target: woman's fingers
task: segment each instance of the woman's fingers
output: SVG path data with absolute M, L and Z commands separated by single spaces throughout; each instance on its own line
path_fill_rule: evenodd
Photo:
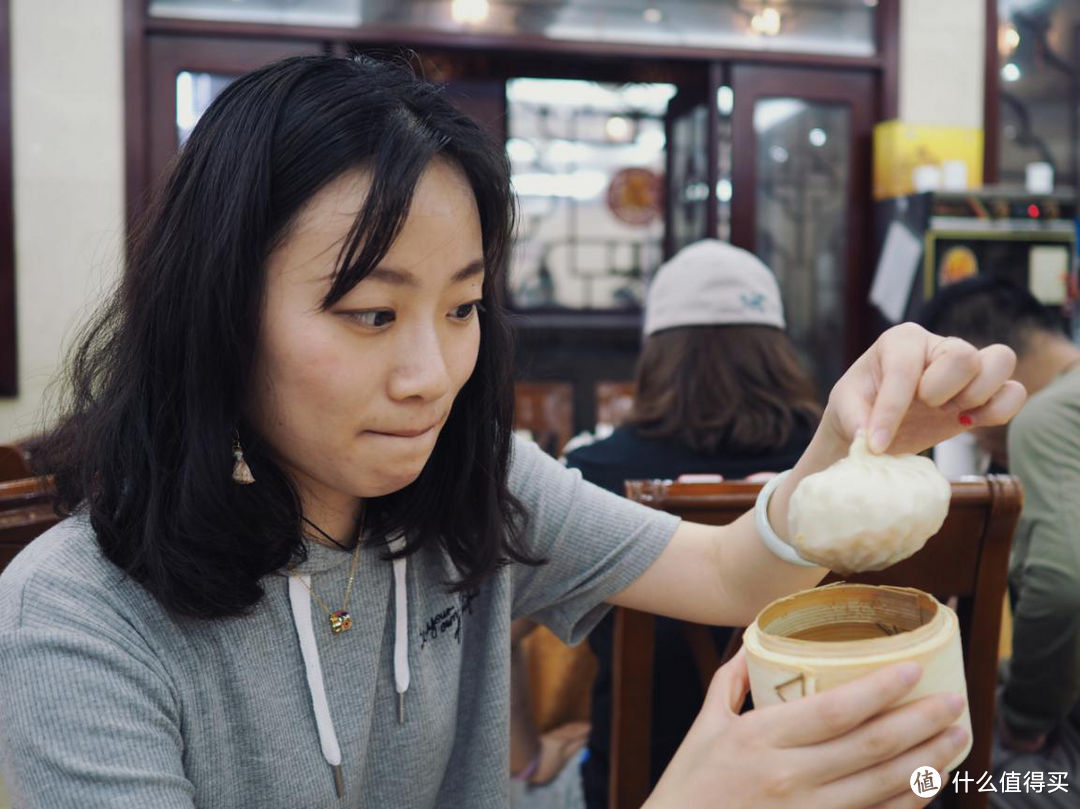
M 553 738 L 572 741 L 580 739 L 587 739 L 591 731 L 591 726 L 589 722 L 581 721 L 576 721 L 559 726 L 547 732 L 547 735 Z
M 926 366 L 928 333 L 913 324 L 904 324 L 892 329 L 884 335 L 880 345 L 880 380 L 870 415 L 868 439 L 871 452 L 882 452 L 889 446 L 914 398 Z
M 991 345 L 975 353 L 977 373 L 962 390 L 950 397 L 949 404 L 956 410 L 970 410 L 984 405 L 996 394 L 1011 377 L 1015 368 L 1016 359 L 1013 351 L 1004 345 Z
M 897 757 L 819 788 L 820 806 L 855 809 L 907 795 L 915 796 L 910 787 L 912 775 L 917 769 L 932 767 L 942 774 L 946 771 L 949 763 L 962 751 L 968 740 L 966 731 L 954 727 L 940 733 L 929 740 Z
M 769 742 L 778 747 L 789 748 L 820 744 L 842 736 L 891 706 L 910 691 L 921 677 L 922 669 L 917 663 L 907 662 L 880 670 L 828 691 L 781 705 L 776 705 L 756 710 L 757 721 L 767 724 L 764 731 Z
M 727 715 L 737 715 L 743 704 L 750 687 L 745 651 L 745 648 L 740 648 L 739 652 L 727 663 L 719 669 L 713 677 L 708 690 L 702 711 L 704 714 L 721 712 Z
M 925 798 L 921 798 L 911 790 L 906 793 L 904 793 L 873 805 L 870 809 L 916 809 L 927 805 L 934 799 L 929 797 Z
M 537 768 L 528 780 L 530 784 L 538 786 L 549 783 L 556 778 L 569 761 L 584 748 L 587 742 L 586 738 L 573 739 L 560 737 L 549 733 L 541 736 L 540 741 L 540 756 Z
M 939 407 L 949 402 L 974 384 L 980 377 L 980 352 L 966 342 L 957 338 L 943 338 L 929 351 L 928 364 L 919 383 L 917 394 L 919 400 L 932 407 Z M 993 393 L 991 389 L 983 400 L 969 406 L 980 404 Z
M 1008 380 L 986 403 L 979 407 L 968 411 L 964 414 L 970 421 L 970 426 L 989 426 L 1007 424 L 1019 411 L 1027 398 L 1027 393 L 1022 384 L 1014 380 Z
M 830 401 L 851 433 L 859 426 L 867 426 L 871 451 L 882 452 L 893 443 L 903 423 L 908 444 L 914 435 L 917 443 L 924 440 L 934 441 L 950 421 L 941 418 L 948 413 L 970 415 L 973 421 L 984 425 L 1003 423 L 1013 416 L 1023 402 L 1020 388 L 1009 380 L 1015 368 L 1015 353 L 1004 345 L 994 345 L 978 350 L 961 339 L 937 337 L 912 324 L 901 324 L 885 333 L 872 350 L 853 370 L 860 369 L 846 384 L 837 386 L 839 395 Z M 850 401 L 865 398 L 871 402 L 867 423 L 854 424 L 850 417 L 854 411 Z M 911 411 L 912 404 L 917 402 L 922 410 Z
M 827 783 L 858 772 L 896 757 L 936 736 L 951 726 L 963 712 L 964 700 L 956 695 L 940 694 L 926 697 L 888 711 L 858 727 L 846 736 L 799 751 L 804 755 L 807 776 L 819 783 Z

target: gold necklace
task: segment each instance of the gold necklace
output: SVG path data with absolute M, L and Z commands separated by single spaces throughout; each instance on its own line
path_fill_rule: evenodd
M 338 634 L 351 628 L 353 624 L 351 616 L 347 610 L 355 579 L 361 543 L 358 535 L 351 564 L 343 605 L 340 610 L 333 610 L 326 603 L 296 571 L 291 572 L 308 590 L 310 594 L 328 615 L 332 633 Z

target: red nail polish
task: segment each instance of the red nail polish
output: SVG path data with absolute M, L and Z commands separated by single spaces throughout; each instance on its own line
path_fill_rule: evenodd
M 973 424 L 973 420 L 971 416 L 966 414 L 962 414 L 959 418 L 960 423 L 965 426 L 969 426 Z

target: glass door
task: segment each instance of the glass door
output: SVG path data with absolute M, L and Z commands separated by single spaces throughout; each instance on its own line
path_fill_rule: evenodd
M 665 122 L 667 147 L 667 165 L 665 194 L 666 212 L 665 254 L 668 259 L 684 247 L 709 235 L 708 221 L 710 188 L 713 172 L 709 165 L 710 126 L 708 105 L 704 100 L 690 99 L 684 90 L 670 102 Z
M 731 72 L 734 97 L 731 152 L 733 192 L 732 243 L 754 252 L 776 273 L 784 299 L 788 329 L 823 396 L 865 346 L 867 333 L 864 315 L 870 277 L 870 145 L 875 87 L 873 76 L 864 73 L 734 65 Z
M 730 182 L 722 183 L 719 178 L 728 176 L 720 164 L 726 152 L 723 142 L 728 131 L 721 100 L 730 88 L 721 86 L 722 63 L 709 63 L 698 80 L 680 86 L 676 95 L 669 101 L 665 117 L 665 138 L 666 142 L 665 223 L 664 253 L 666 259 L 693 242 L 706 238 L 726 238 L 728 229 L 727 214 L 731 188 Z

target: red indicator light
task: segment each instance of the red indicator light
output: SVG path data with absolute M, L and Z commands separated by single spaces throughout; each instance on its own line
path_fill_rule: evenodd
M 1040 214 L 1039 207 L 1035 204 L 1030 204 L 1027 209 L 1028 217 L 1034 218 L 1038 218 Z

